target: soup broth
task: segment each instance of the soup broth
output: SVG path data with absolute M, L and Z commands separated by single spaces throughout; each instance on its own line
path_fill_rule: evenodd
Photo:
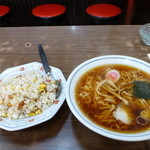
M 98 125 L 113 131 L 122 132 L 128 133 L 139 132 L 150 129 L 150 99 L 137 98 L 133 96 L 133 91 L 134 81 L 143 81 L 150 82 L 150 74 L 136 68 L 124 65 L 112 64 L 110 65 L 105 65 L 94 68 L 86 72 L 79 80 L 76 86 L 75 91 L 75 95 L 77 103 L 84 114 L 91 120 Z

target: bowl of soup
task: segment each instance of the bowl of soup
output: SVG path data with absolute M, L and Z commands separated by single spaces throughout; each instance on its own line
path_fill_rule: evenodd
M 94 58 L 93 58 L 84 62 L 75 68 L 71 73 L 67 81 L 66 90 L 66 99 L 69 107 L 75 117 L 85 126 L 91 130 L 103 136 L 117 140 L 126 141 L 142 141 L 150 139 L 150 74 L 150 64 L 142 60 L 135 58 L 127 56 L 117 55 L 106 55 Z

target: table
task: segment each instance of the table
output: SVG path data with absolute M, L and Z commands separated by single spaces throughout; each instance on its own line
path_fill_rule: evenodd
M 96 56 L 113 54 L 126 55 L 136 57 L 149 62 L 146 54 L 150 52 L 150 47 L 145 45 L 141 40 L 138 32 L 140 25 L 119 25 L 115 26 L 67 26 L 33 27 L 24 27 L 0 28 L 0 72 L 7 68 L 36 61 L 40 63 L 40 59 L 37 48 L 37 44 L 42 43 L 46 53 L 50 64 L 61 69 L 67 79 L 72 70 L 81 63 L 86 60 Z M 146 150 L 150 149 L 150 140 L 141 142 L 123 142 L 110 139 L 97 134 L 83 126 L 73 115 L 64 101 L 64 104 L 55 116 L 51 120 L 36 126 L 23 130 L 11 132 L 0 129 L 0 149 L 3 150 L 51 150 L 100 150 Z

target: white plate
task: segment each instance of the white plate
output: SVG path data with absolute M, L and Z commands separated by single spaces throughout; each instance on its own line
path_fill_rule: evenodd
M 11 120 L 7 118 L 3 119 L 0 119 L 0 128 L 4 129 L 8 131 L 14 131 L 27 128 L 41 123 L 46 121 L 50 119 L 55 115 L 62 105 L 65 99 L 65 90 L 66 80 L 63 74 L 60 69 L 56 68 L 57 67 L 50 66 L 52 69 L 52 74 L 55 78 L 56 79 L 61 79 L 62 90 L 61 93 L 57 99 L 58 101 L 52 105 L 42 113 L 38 115 L 27 118 L 14 120 L 14 119 Z M 35 62 L 31 62 L 33 63 L 26 64 L 11 68 L 7 69 L 0 74 L 0 80 L 2 81 L 7 79 L 21 74 L 28 71 L 33 70 L 37 70 L 42 74 L 44 74 L 45 73 L 43 67 L 41 63 Z

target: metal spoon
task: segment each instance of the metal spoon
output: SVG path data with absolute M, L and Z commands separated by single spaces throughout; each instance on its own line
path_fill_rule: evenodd
M 38 48 L 41 60 L 42 63 L 45 71 L 48 76 L 49 76 L 54 80 L 55 80 L 57 87 L 56 94 L 56 98 L 60 95 L 61 91 L 61 82 L 60 81 L 55 79 L 51 73 L 51 69 L 48 63 L 48 61 L 45 53 L 43 48 L 41 44 L 38 44 Z

